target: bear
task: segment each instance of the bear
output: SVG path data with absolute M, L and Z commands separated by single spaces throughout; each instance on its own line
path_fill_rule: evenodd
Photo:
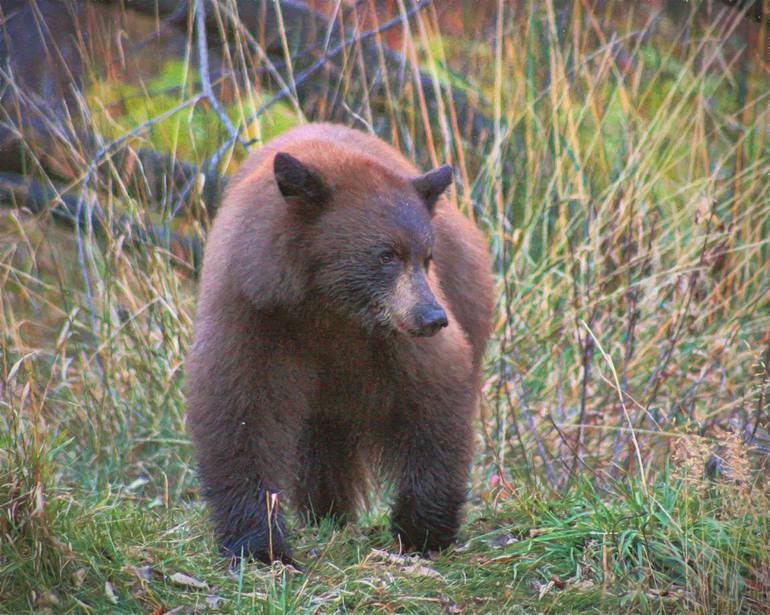
M 423 174 L 395 148 L 373 135 L 337 124 L 313 123 L 290 129 L 251 154 L 234 175 L 210 230 L 205 248 L 192 343 L 186 362 L 187 427 L 196 450 L 201 494 L 207 504 L 221 551 L 227 555 L 293 563 L 283 509 L 290 507 L 311 524 L 330 517 L 336 524 L 355 520 L 357 510 L 367 504 L 369 491 L 385 480 L 395 485 L 390 526 L 402 549 L 426 552 L 445 548 L 455 541 L 467 496 L 483 354 L 492 329 L 494 299 L 490 257 L 482 233 L 443 194 L 453 180 L 453 169 L 446 165 Z

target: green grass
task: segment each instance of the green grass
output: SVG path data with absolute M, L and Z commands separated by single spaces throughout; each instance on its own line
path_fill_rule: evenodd
M 609 494 L 600 494 L 585 480 L 565 493 L 551 494 L 521 488 L 514 492 L 500 491 L 506 499 L 475 498 L 460 546 L 430 560 L 394 555 L 383 512 L 371 513 L 355 528 L 299 528 L 296 534 L 297 558 L 305 567 L 304 575 L 282 567 L 269 568 L 248 563 L 232 568 L 217 556 L 201 505 L 193 502 L 177 502 L 172 506 L 154 506 L 140 488 L 115 487 L 115 493 L 81 501 L 66 492 L 50 491 L 44 518 L 33 521 L 28 533 L 4 548 L 4 574 L 27 580 L 29 595 L 6 604 L 9 613 L 23 611 L 29 602 L 59 608 L 132 612 L 185 605 L 199 609 L 214 602 L 222 613 L 239 613 L 247 609 L 268 613 L 371 611 L 380 610 L 402 613 L 448 612 L 669 612 L 676 606 L 706 604 L 715 612 L 763 612 L 762 574 L 767 574 L 766 547 L 770 534 L 770 518 L 755 511 L 770 504 L 763 495 L 737 502 L 721 493 L 702 494 L 690 492 L 686 483 L 664 474 L 645 500 L 637 484 Z M 196 587 L 173 581 L 179 572 L 206 586 Z M 114 605 L 104 588 L 109 582 L 115 597 Z
M 646 7 L 608 1 L 601 13 L 549 1 L 477 6 L 463 32 L 440 27 L 431 9 L 420 13 L 396 47 L 434 79 L 442 103 L 436 112 L 424 110 L 416 83 L 389 74 L 389 98 L 363 98 L 357 88 L 374 77 L 358 59 L 355 45 L 333 61 L 338 69 L 325 96 L 348 103 L 348 124 L 370 122 L 426 167 L 441 160 L 457 165 L 462 182 L 456 201 L 485 231 L 493 255 L 498 296 L 497 323 L 484 370 L 483 400 L 467 518 L 458 546 L 427 561 L 399 557 L 389 535 L 386 502 L 380 500 L 353 528 L 293 528 L 293 543 L 305 573 L 245 563 L 233 570 L 218 554 L 197 489 L 193 450 L 184 430 L 183 365 L 190 338 L 197 280 L 162 246 L 133 247 L 119 229 L 99 238 L 84 228 L 81 242 L 49 219 L 8 208 L 0 222 L 0 612 L 184 612 L 329 613 L 344 612 L 435 613 L 767 613 L 770 600 L 770 510 L 767 364 L 770 357 L 770 81 L 761 58 L 741 41 L 741 20 L 706 15 L 697 2 L 655 21 Z M 199 76 L 187 57 L 131 82 L 96 70 L 86 98 L 89 125 L 108 142 L 189 98 Z M 222 102 L 230 121 L 263 140 L 305 119 L 325 119 L 323 104 L 311 115 L 291 96 L 250 128 L 243 123 L 269 95 L 269 83 L 242 66 L 263 66 L 255 50 L 230 31 L 228 40 L 243 56 L 222 59 L 239 77 L 227 82 Z M 129 147 L 153 147 L 200 164 L 228 137 L 210 106 L 200 103 L 129 139 Z M 147 205 L 114 170 L 84 186 L 109 216 L 145 214 Z M 468 108 L 486 117 L 487 132 L 470 139 L 452 105 L 458 92 L 468 95 Z M 204 237 L 208 221 L 197 210 L 183 213 L 175 228 Z M 79 144 L 71 144 L 72 187 L 81 187 L 89 167 Z M 229 173 L 246 154 L 238 145 L 224 155 L 220 169 Z M 206 585 L 200 588 L 173 581 L 178 572 Z M 486 34 L 505 33 L 499 46 Z

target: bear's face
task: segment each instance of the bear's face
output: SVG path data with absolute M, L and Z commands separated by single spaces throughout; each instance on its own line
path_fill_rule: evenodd
M 434 296 L 429 279 L 434 238 L 429 214 L 422 203 L 378 195 L 370 198 L 369 206 L 360 208 L 340 207 L 329 210 L 322 221 L 322 229 L 313 242 L 315 269 L 313 276 L 314 286 L 339 309 L 356 315 L 363 323 L 417 336 L 431 336 L 448 323 L 446 313 Z
M 355 182 L 337 181 L 333 187 L 322 178 L 320 173 L 286 154 L 277 154 L 274 164 L 277 184 L 289 207 L 298 207 L 311 212 L 301 223 L 307 226 L 303 241 L 312 291 L 326 300 L 330 308 L 355 318 L 366 327 L 421 337 L 433 335 L 448 324 L 447 314 L 436 298 L 431 287 L 431 263 L 434 238 L 431 219 L 436 201 L 452 180 L 452 170 L 447 166 L 416 178 L 379 178 L 376 189 Z

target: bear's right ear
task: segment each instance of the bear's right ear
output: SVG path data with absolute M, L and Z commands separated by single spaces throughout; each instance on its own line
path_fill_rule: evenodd
M 277 185 L 282 195 L 286 198 L 298 198 L 310 205 L 322 206 L 328 201 L 331 195 L 331 191 L 319 174 L 288 153 L 280 152 L 275 155 L 274 162 L 274 173 Z

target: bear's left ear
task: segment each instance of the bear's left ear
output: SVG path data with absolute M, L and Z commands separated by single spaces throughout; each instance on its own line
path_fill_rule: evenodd
M 297 198 L 310 205 L 320 207 L 326 204 L 330 198 L 332 192 L 318 172 L 303 163 L 288 153 L 280 152 L 275 155 L 274 162 L 274 174 L 277 185 L 284 198 Z
M 428 172 L 421 176 L 412 179 L 412 185 L 425 203 L 430 213 L 433 214 L 436 202 L 453 180 L 453 171 L 452 167 L 448 165 L 444 165 Z

